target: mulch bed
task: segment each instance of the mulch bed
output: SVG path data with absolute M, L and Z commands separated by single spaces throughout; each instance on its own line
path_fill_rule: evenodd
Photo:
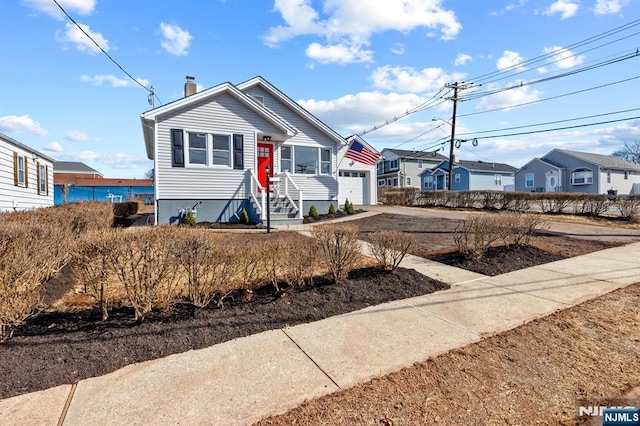
M 499 246 L 489 248 L 487 252 L 481 259 L 475 260 L 466 258 L 457 251 L 430 256 L 429 259 L 435 261 L 489 276 L 499 275 L 510 272 L 555 261 L 564 259 L 567 257 L 559 254 L 551 253 L 534 246 L 515 247 L 509 246 Z
M 386 302 L 431 293 L 449 286 L 411 270 L 400 268 L 392 273 L 384 272 L 376 268 L 365 268 L 352 271 L 345 282 L 339 285 L 332 285 L 324 278 L 316 278 L 310 286 L 276 295 L 273 287 L 265 287 L 255 292 L 251 300 L 241 303 L 235 297 L 223 308 L 196 309 L 187 303 L 178 303 L 171 312 L 152 312 L 141 325 L 132 321 L 133 313 L 130 307 L 112 308 L 109 321 L 101 322 L 98 309 L 74 313 L 44 312 L 32 318 L 16 330 L 12 339 L 0 344 L 0 378 L 0 399 L 14 396 L 109 373 L 130 364 L 206 347 L 229 340 L 265 331 L 317 320 Z

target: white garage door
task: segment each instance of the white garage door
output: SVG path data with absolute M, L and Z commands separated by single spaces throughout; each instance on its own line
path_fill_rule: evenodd
M 344 204 L 346 198 L 355 205 L 363 205 L 368 203 L 367 184 L 367 174 L 364 172 L 355 172 L 341 171 L 339 174 L 339 203 Z

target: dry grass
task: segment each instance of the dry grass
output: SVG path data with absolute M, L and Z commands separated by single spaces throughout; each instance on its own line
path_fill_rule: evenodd
M 263 420 L 259 425 L 420 425 L 485 425 L 504 424 L 523 425 L 538 424 L 542 425 L 575 424 L 577 412 L 576 398 L 605 395 L 612 397 L 629 394 L 638 383 L 640 375 L 640 305 L 636 302 L 640 296 L 640 283 L 483 340 L 358 386 L 305 403 L 283 415 Z

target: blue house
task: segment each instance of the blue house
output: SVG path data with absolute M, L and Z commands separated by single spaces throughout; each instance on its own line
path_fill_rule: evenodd
M 462 191 L 473 190 L 505 190 L 505 187 L 513 187 L 514 183 L 514 174 L 517 168 L 503 163 L 476 161 L 454 161 L 452 173 L 453 182 L 452 185 L 452 190 Z M 426 170 L 420 174 L 421 189 L 427 191 L 444 190 L 448 189 L 449 161 L 442 161 L 438 165 L 431 169 Z

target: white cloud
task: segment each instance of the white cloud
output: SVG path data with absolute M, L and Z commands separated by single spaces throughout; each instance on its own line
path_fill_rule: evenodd
M 467 74 L 459 73 L 447 74 L 442 68 L 425 68 L 421 70 L 417 70 L 411 67 L 394 67 L 387 65 L 373 71 L 370 78 L 376 88 L 412 93 L 422 93 L 439 89 L 447 83 L 464 79 Z
M 49 133 L 41 127 L 40 123 L 34 120 L 27 115 L 18 116 L 14 115 L 0 117 L 0 129 L 4 132 L 29 133 L 41 136 L 45 136 Z
M 105 83 L 109 83 L 112 87 L 116 88 L 129 87 L 138 87 L 138 84 L 128 78 L 126 79 L 119 78 L 111 74 L 91 76 L 84 74 L 79 78 L 84 82 L 88 82 L 94 85 L 100 86 Z M 139 83 L 144 86 L 148 86 L 150 81 L 139 77 L 135 79 Z
M 360 46 L 355 45 L 347 46 L 343 44 L 323 46 L 317 43 L 311 43 L 306 50 L 306 54 L 309 58 L 313 59 L 322 64 L 335 63 L 342 65 L 350 63 L 355 63 L 372 62 L 373 58 L 373 52 L 369 50 L 362 50 Z
M 579 3 L 575 0 L 558 0 L 550 5 L 542 14 L 552 16 L 550 15 L 560 14 L 562 19 L 566 19 L 571 17 L 575 15 L 580 7 Z
M 628 0 L 597 0 L 595 6 L 593 10 L 596 15 L 602 15 L 619 13 L 622 9 L 624 7 L 628 4 Z
M 63 151 L 63 147 L 57 142 L 55 141 L 48 144 L 43 147 L 45 152 L 50 153 L 59 153 Z
M 100 52 L 100 50 L 96 45 L 87 35 L 89 35 L 104 51 L 109 52 L 109 43 L 100 33 L 92 32 L 89 25 L 79 24 L 82 30 L 72 23 L 65 23 L 66 32 L 56 34 L 56 39 L 58 42 L 74 44 L 76 49 L 84 53 L 96 54 Z
M 548 58 L 549 63 L 554 64 L 557 68 L 562 69 L 572 68 L 573 67 L 581 64 L 584 62 L 585 56 L 583 55 L 576 55 L 571 51 L 562 47 L 555 46 L 551 47 L 545 47 L 543 50 L 545 54 L 554 54 Z
M 510 51 L 506 50 L 508 51 L 504 51 L 503 56 L 499 58 L 496 65 L 498 70 L 503 70 L 507 69 L 512 70 L 524 70 L 525 68 L 519 65 L 525 60 L 516 52 Z
M 468 62 L 473 60 L 473 59 L 470 55 L 461 53 L 460 54 L 459 53 L 454 61 L 454 65 L 459 66 L 466 64 Z
M 65 135 L 66 139 L 67 139 L 74 142 L 94 142 L 99 141 L 99 138 L 92 137 L 87 134 L 87 133 L 76 130 L 69 130 Z
M 391 50 L 391 52 L 397 55 L 403 55 L 405 52 L 405 48 L 404 44 L 400 43 L 396 43 Z
M 66 152 L 62 154 L 58 153 L 55 156 L 57 160 L 70 161 L 78 161 L 88 163 L 96 163 L 105 165 L 114 169 L 135 169 L 143 166 L 148 166 L 149 162 L 145 157 L 141 157 L 118 153 L 103 154 L 94 151 L 86 150 L 87 151 Z
M 516 105 L 526 103 L 533 102 L 539 100 L 541 92 L 538 90 L 533 89 L 529 86 L 525 86 L 519 88 L 503 91 L 483 98 L 481 102 L 474 108 L 478 111 L 484 111 L 503 108 L 507 111 Z M 499 87 L 492 85 L 486 89 L 489 90 L 499 89 Z
M 425 98 L 414 94 L 382 93 L 378 91 L 372 92 L 363 92 L 352 95 L 346 95 L 336 99 L 327 101 L 311 99 L 297 101 L 300 105 L 335 129 L 342 129 L 351 132 L 359 132 L 377 123 L 384 121 L 425 101 Z
M 505 11 L 509 11 L 524 6 L 524 5 L 526 2 L 526 0 L 520 0 L 516 3 L 513 3 L 509 4 L 505 7 Z
M 302 35 L 314 35 L 325 39 L 329 47 L 342 46 L 345 51 L 359 52 L 361 46 L 368 45 L 373 34 L 394 31 L 406 33 L 419 28 L 430 30 L 440 30 L 442 40 L 453 39 L 462 28 L 453 11 L 441 8 L 442 0 L 387 0 L 383 2 L 373 2 L 366 0 L 352 0 L 348 2 L 341 0 L 324 0 L 322 10 L 323 16 L 314 8 L 311 0 L 276 0 L 274 9 L 281 14 L 285 24 L 270 28 L 264 37 L 265 44 L 270 47 L 275 47 L 287 40 Z M 345 54 L 326 54 L 318 55 L 328 63 L 333 56 L 340 63 L 344 63 Z M 318 53 L 319 43 L 313 42 L 314 49 L 306 49 L 308 53 Z M 350 55 L 355 59 L 359 55 Z
M 22 4 L 28 7 L 46 14 L 60 20 L 66 19 L 64 14 L 60 8 L 51 0 L 21 0 Z M 91 14 L 95 7 L 95 0 L 58 0 L 58 3 L 70 14 L 75 14 L 83 16 L 87 16 Z
M 177 25 L 169 24 L 162 22 L 160 26 L 161 33 L 163 38 L 160 45 L 169 53 L 173 55 L 180 56 L 187 55 L 187 51 L 193 38 L 188 31 L 184 30 Z

